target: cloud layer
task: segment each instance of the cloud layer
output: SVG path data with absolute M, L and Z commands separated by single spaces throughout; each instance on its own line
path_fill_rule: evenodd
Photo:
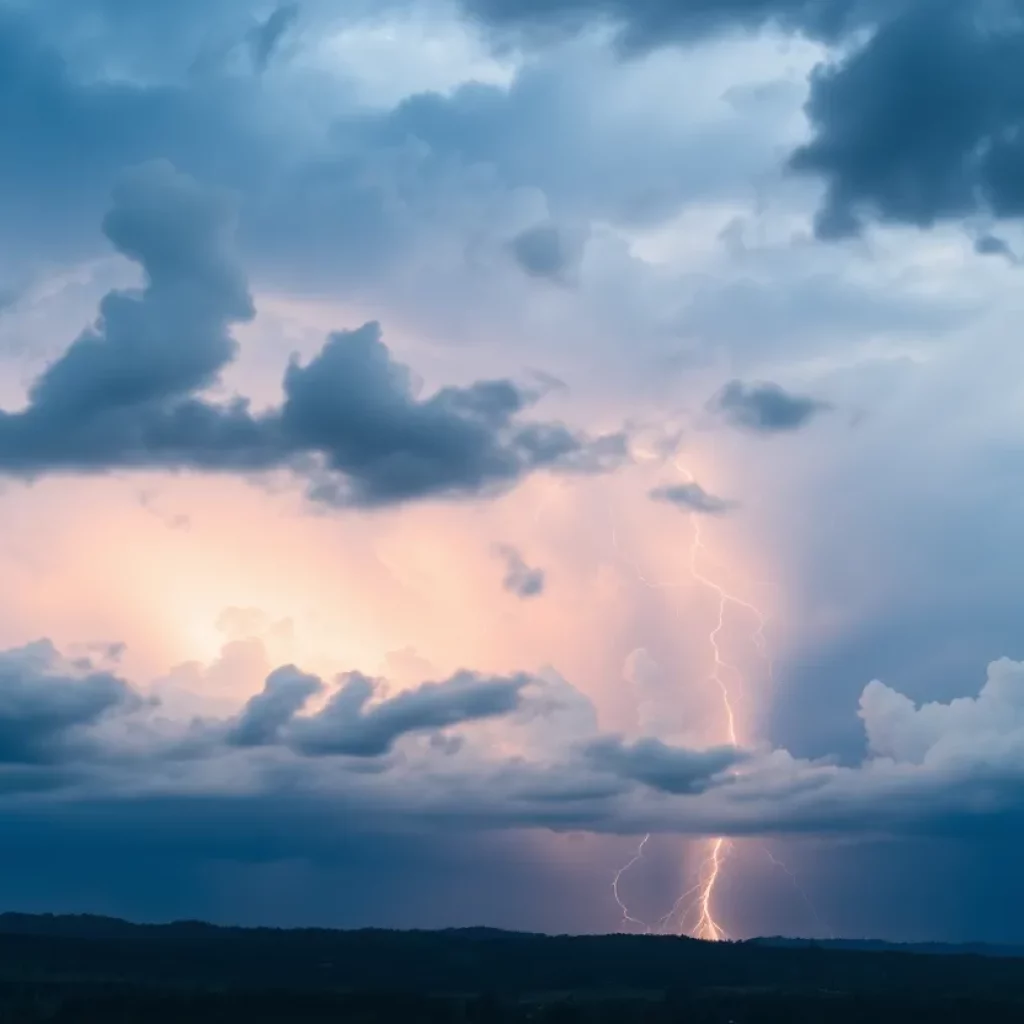
M 1024 662 L 996 661 L 977 696 L 920 705 L 875 680 L 864 689 L 860 705 L 869 754 L 858 767 L 800 760 L 782 750 L 688 749 L 648 737 L 632 740 L 599 732 L 592 717 L 560 717 L 587 698 L 557 676 L 522 673 L 500 679 L 466 671 L 389 695 L 385 684 L 354 671 L 329 684 L 288 665 L 269 674 L 263 689 L 228 719 L 174 719 L 125 681 L 82 660 L 68 661 L 47 640 L 0 655 L 0 798 L 9 810 L 37 804 L 38 812 L 60 814 L 68 799 L 83 805 L 123 805 L 125 815 L 140 801 L 263 801 L 271 814 L 288 796 L 380 825 L 412 815 L 428 830 L 457 820 L 461 827 L 543 827 L 633 834 L 655 830 L 685 834 L 768 835 L 809 832 L 887 835 L 944 834 L 950 829 L 1015 827 L 1024 811 L 1020 796 L 1024 762 L 1020 757 L 1024 716 Z

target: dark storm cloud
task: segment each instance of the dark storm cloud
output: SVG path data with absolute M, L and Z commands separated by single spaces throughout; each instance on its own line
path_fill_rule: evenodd
M 486 677 L 463 671 L 442 682 L 421 684 L 418 688 L 380 700 L 381 683 L 354 671 L 341 678 L 340 685 L 322 709 L 312 715 L 297 717 L 311 698 L 325 688 L 320 680 L 291 666 L 283 666 L 268 677 L 263 691 L 249 700 L 226 734 L 229 743 L 243 748 L 281 744 L 310 757 L 341 756 L 372 759 L 387 755 L 402 736 L 423 732 L 433 733 L 471 722 L 509 714 L 519 708 L 522 691 L 532 680 L 524 674 L 505 678 Z M 447 748 L 446 752 L 457 753 L 457 746 Z
M 244 277 L 231 252 L 234 212 L 227 198 L 174 171 L 168 163 L 154 163 L 127 174 L 113 194 L 113 206 L 103 223 L 104 233 L 121 253 L 145 269 L 146 285 L 141 297 L 115 291 L 104 297 L 96 325 L 86 330 L 34 384 L 30 392 L 30 407 L 43 418 L 89 419 L 97 413 L 164 401 L 209 386 L 235 354 L 236 345 L 228 332 L 230 324 L 251 319 L 254 311 Z
M 816 226 L 822 238 L 857 234 L 866 218 L 928 226 L 943 218 L 958 218 L 980 211 L 1009 219 L 1024 214 L 1024 93 L 1019 84 L 1019 68 L 1024 65 L 1024 30 L 1018 0 L 995 0 L 977 5 L 946 0 L 660 0 L 462 0 L 471 15 L 494 27 L 563 34 L 605 21 L 619 27 L 628 48 L 650 48 L 737 29 L 754 30 L 771 26 L 832 42 L 846 42 L 862 31 L 866 40 L 819 66 L 813 75 L 807 111 L 813 131 L 811 139 L 791 156 L 791 168 L 824 179 L 828 192 Z
M 298 451 L 321 451 L 329 474 L 313 484 L 312 496 L 329 504 L 383 505 L 434 494 L 468 494 L 502 489 L 532 470 L 546 466 L 584 472 L 600 469 L 624 457 L 623 439 L 614 437 L 590 443 L 559 424 L 517 424 L 516 417 L 531 402 L 531 395 L 508 380 L 482 381 L 463 388 L 446 387 L 424 400 L 416 400 L 409 371 L 392 360 L 374 323 L 353 331 L 334 334 L 318 356 L 304 367 L 293 361 L 284 378 L 286 399 L 280 413 L 280 430 L 287 446 Z
M 546 224 L 527 229 L 516 236 L 511 243 L 512 253 L 517 263 L 528 275 L 557 281 L 561 280 L 573 261 L 573 254 L 563 233 L 556 225 Z
M 237 720 L 228 732 L 228 742 L 241 747 L 264 746 L 278 742 L 282 729 L 287 726 L 313 696 L 323 690 L 323 684 L 319 678 L 303 673 L 291 665 L 277 669 L 267 677 L 262 691 L 247 702 Z
M 748 385 L 737 379 L 727 383 L 712 401 L 712 408 L 723 415 L 734 426 L 756 433 L 767 434 L 795 431 L 807 424 L 815 415 L 830 408 L 827 404 L 810 397 L 791 393 L 771 382 L 761 382 Z
M 653 489 L 649 495 L 652 500 L 668 504 L 687 511 L 709 515 L 723 515 L 735 507 L 735 503 L 706 492 L 700 485 L 694 482 L 667 485 Z
M 641 739 L 630 744 L 617 737 L 606 737 L 587 745 L 585 753 L 590 762 L 599 769 L 663 792 L 677 795 L 701 793 L 711 786 L 714 778 L 742 760 L 743 755 L 732 747 L 726 747 L 703 751 L 694 751 L 669 746 L 655 739 Z
M 995 256 L 1002 257 L 1010 263 L 1015 265 L 1020 262 L 1012 248 L 1006 240 L 991 234 L 985 234 L 975 240 L 974 249 L 980 255 Z
M 505 678 L 487 677 L 463 671 L 442 682 L 423 684 L 417 688 L 367 706 L 377 691 L 378 683 L 358 673 L 350 673 L 325 707 L 315 715 L 294 722 L 287 741 L 298 751 L 309 756 L 341 755 L 372 758 L 387 754 L 401 736 L 421 732 L 433 732 L 467 723 L 509 714 L 520 706 L 522 690 L 532 681 L 529 676 L 522 674 Z
M 963 4 L 917 0 L 910 10 L 887 22 L 863 45 L 838 61 L 821 66 L 814 75 L 807 110 L 813 130 L 812 139 L 792 156 L 793 168 L 822 177 L 827 185 L 826 203 L 818 218 L 818 233 L 829 238 L 855 234 L 867 217 L 928 227 L 943 218 L 960 218 L 982 209 L 1000 218 L 1024 214 L 1024 95 L 1019 72 L 1024 63 L 1024 32 L 1018 3 Z
M 596 22 L 609 22 L 622 28 L 625 43 L 634 47 L 652 47 L 737 29 L 754 30 L 773 25 L 828 39 L 833 39 L 863 24 L 888 7 L 899 7 L 900 0 L 838 0 L 462 0 L 463 7 L 472 15 L 498 28 L 539 29 L 558 32 L 578 31 Z
M 505 545 L 497 545 L 494 552 L 504 560 L 506 569 L 503 584 L 505 590 L 521 598 L 526 599 L 542 594 L 545 586 L 545 574 L 542 569 L 532 568 L 526 563 L 518 549 Z
M 104 224 L 105 234 L 124 255 L 140 263 L 146 276 L 142 292 L 111 291 L 102 302 L 98 319 L 31 386 L 28 406 L 18 413 L 0 413 L 0 469 L 27 477 L 60 470 L 101 470 L 136 467 L 176 467 L 247 472 L 317 460 L 302 470 L 311 475 L 310 496 L 327 504 L 377 506 L 428 497 L 491 493 L 508 487 L 532 470 L 547 467 L 575 473 L 608 469 L 625 458 L 625 439 L 619 435 L 589 440 L 556 423 L 519 423 L 518 416 L 537 397 L 507 380 L 481 381 L 465 387 L 445 387 L 424 399 L 417 398 L 410 370 L 392 360 L 375 323 L 331 335 L 318 355 L 304 365 L 293 359 L 284 375 L 284 404 L 269 412 L 253 416 L 244 398 L 217 405 L 196 395 L 215 382 L 236 351 L 230 326 L 253 317 L 251 298 L 231 247 L 235 211 L 225 194 L 203 188 L 162 161 L 139 167 L 122 180 Z
M 41 641 L 26 647 L 0 653 L 0 765 L 29 765 L 59 762 L 73 755 L 78 748 L 75 741 L 82 728 L 95 725 L 114 710 L 134 707 L 139 701 L 127 684 L 107 672 L 93 671 L 87 665 L 77 666 L 64 662 L 49 641 Z M 5 780 L 0 777 L 0 789 Z

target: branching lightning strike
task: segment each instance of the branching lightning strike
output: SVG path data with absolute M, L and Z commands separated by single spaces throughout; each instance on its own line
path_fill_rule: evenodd
M 645 846 L 651 838 L 649 834 L 642 839 L 635 856 L 614 875 L 613 894 L 623 914 L 622 923 L 638 925 L 646 931 L 689 933 L 692 937 L 713 941 L 723 941 L 729 936 L 714 915 L 714 898 L 731 846 L 725 837 L 716 837 L 709 841 L 709 853 L 700 867 L 698 883 L 679 897 L 671 910 L 658 923 L 654 929 L 633 917 L 620 897 L 619 884 L 622 876 L 642 858 Z M 725 722 L 725 731 L 728 742 L 735 747 L 739 744 L 739 733 L 727 676 L 740 676 L 739 670 L 723 657 L 720 641 L 730 606 L 748 612 L 755 620 L 757 627 L 752 638 L 758 653 L 766 662 L 770 680 L 774 672 L 765 637 L 766 617 L 756 605 L 735 595 L 700 569 L 700 555 L 705 552 L 699 512 L 691 511 L 689 517 L 693 533 L 689 554 L 689 578 L 713 592 L 717 599 L 717 620 L 708 637 L 714 663 L 709 679 L 719 691 Z M 642 583 L 654 589 L 680 585 L 652 583 L 634 566 Z M 696 481 L 693 474 L 677 462 L 676 467 L 690 484 Z M 696 922 L 687 926 L 695 914 Z

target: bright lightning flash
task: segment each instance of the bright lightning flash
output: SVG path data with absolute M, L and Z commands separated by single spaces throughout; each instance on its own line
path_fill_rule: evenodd
M 758 623 L 752 639 L 759 654 L 767 664 L 769 679 L 773 677 L 773 666 L 768 653 L 765 635 L 766 617 L 756 605 L 733 594 L 723 585 L 707 575 L 700 568 L 701 555 L 706 553 L 698 511 L 691 511 L 689 517 L 693 531 L 689 555 L 689 573 L 692 580 L 712 592 L 717 599 L 717 620 L 707 639 L 714 659 L 710 680 L 720 693 L 727 740 L 733 746 L 739 746 L 738 727 L 728 681 L 730 676 L 738 678 L 741 672 L 723 657 L 721 639 L 730 606 L 748 613 Z M 675 931 L 689 933 L 692 937 L 712 941 L 726 940 L 729 936 L 714 915 L 714 896 L 732 844 L 725 837 L 710 839 L 709 852 L 701 868 L 697 885 L 683 894 L 656 927 L 659 932 L 671 930 L 673 918 L 677 920 Z M 652 929 L 630 915 L 619 895 L 618 887 L 621 876 L 640 860 L 651 835 L 647 835 L 641 842 L 636 854 L 613 878 L 613 894 L 623 913 L 623 923 L 639 924 L 649 933 Z M 677 463 L 676 467 L 689 483 L 696 482 L 693 473 Z M 651 583 L 637 570 L 641 582 L 650 587 L 677 586 Z M 695 914 L 697 923 L 687 926 Z M 688 908 L 687 900 L 694 901 Z
M 691 511 L 690 516 L 693 532 L 690 553 L 690 572 L 693 579 L 712 591 L 717 596 L 718 608 L 717 622 L 708 637 L 713 654 L 713 668 L 711 679 L 719 690 L 726 723 L 726 734 L 730 745 L 738 746 L 739 742 L 735 713 L 725 673 L 739 674 L 737 669 L 723 659 L 720 643 L 721 634 L 725 626 L 726 612 L 730 605 L 749 612 L 758 624 L 753 639 L 759 653 L 766 661 L 770 679 L 773 673 L 773 666 L 768 656 L 764 632 L 766 621 L 764 615 L 757 606 L 734 595 L 719 583 L 702 573 L 699 567 L 699 556 L 704 550 L 699 514 Z M 692 936 L 713 941 L 719 941 L 728 937 L 714 916 L 713 907 L 714 894 L 731 845 L 724 837 L 713 838 L 700 892 L 699 903 L 700 915 Z M 677 465 L 690 483 L 694 482 L 693 473 Z

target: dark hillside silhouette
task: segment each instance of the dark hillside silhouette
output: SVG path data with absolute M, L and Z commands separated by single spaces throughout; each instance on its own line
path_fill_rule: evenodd
M 458 1024 L 531 1021 L 541 1024 L 615 1024 L 628 1021 L 724 1023 L 869 1021 L 873 1024 L 913 1021 L 1024 1021 L 1024 959 L 966 954 L 942 947 L 943 957 L 892 949 L 840 948 L 781 940 L 710 944 L 686 938 L 627 936 L 541 936 L 479 928 L 431 932 L 298 930 L 222 928 L 196 922 L 143 926 L 102 917 L 0 915 L 0 1024 L 34 1024 L 38 1022 L 181 1022 L 424 1021 Z

